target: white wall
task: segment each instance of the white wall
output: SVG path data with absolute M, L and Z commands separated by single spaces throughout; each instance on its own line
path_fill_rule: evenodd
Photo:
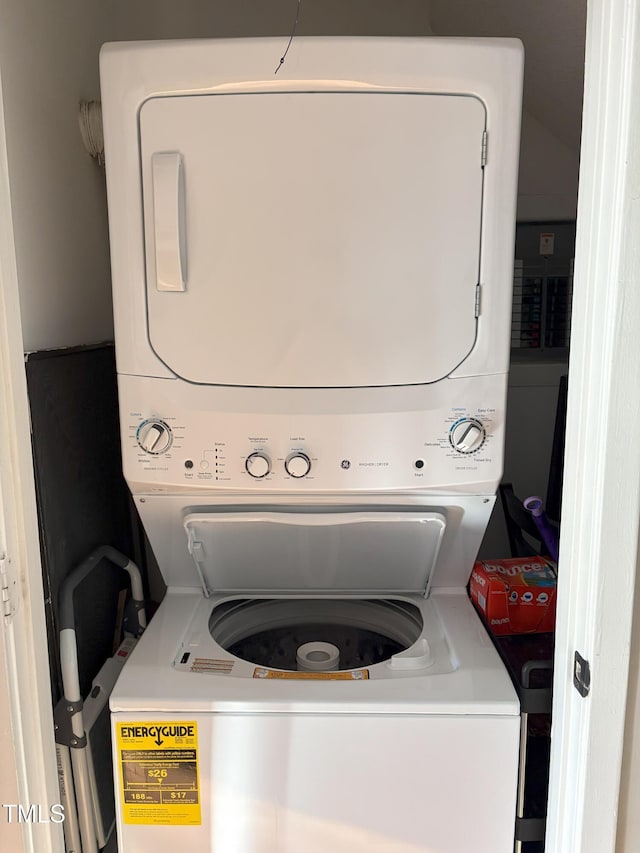
M 83 150 L 77 122 L 78 101 L 99 97 L 97 57 L 99 44 L 108 37 L 106 14 L 109 6 L 96 0 L 3 0 L 0 33 L 0 69 L 3 81 L 12 206 L 19 280 L 24 349 L 30 350 L 95 342 L 112 337 L 112 327 L 105 198 L 102 172 Z
M 579 152 L 567 145 L 530 113 L 524 112 L 522 119 L 521 144 L 517 212 L 518 221 L 572 220 L 576 218 L 579 159 Z
M 111 5 L 114 11 L 115 38 L 120 39 L 172 38 L 271 35 L 288 35 L 292 29 L 297 9 L 296 0 L 198 0 L 135 0 L 112 0 Z M 429 0 L 301 0 L 297 34 L 391 35 L 412 34 L 429 34 Z
M 523 0 L 429 0 L 431 26 L 436 35 L 511 37 L 520 38 L 525 48 L 524 99 L 518 217 L 521 221 L 575 219 L 578 174 L 587 0 L 538 0 L 534 3 Z

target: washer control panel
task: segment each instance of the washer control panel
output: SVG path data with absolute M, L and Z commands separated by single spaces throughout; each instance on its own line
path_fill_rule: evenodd
M 442 390 L 425 391 L 425 406 L 379 412 L 363 411 L 291 414 L 212 411 L 194 404 L 177 406 L 173 399 L 174 384 L 124 376 L 120 388 L 124 472 L 132 491 L 177 491 L 225 489 L 304 492 L 415 489 L 489 494 L 502 474 L 503 421 L 501 407 L 489 403 L 491 395 L 501 402 L 503 395 L 488 383 L 481 397 L 477 392 L 478 378 L 455 387 L 467 392 L 468 402 L 454 406 L 441 405 Z M 167 385 L 166 394 L 148 393 Z M 434 404 L 428 406 L 430 393 L 434 395 Z

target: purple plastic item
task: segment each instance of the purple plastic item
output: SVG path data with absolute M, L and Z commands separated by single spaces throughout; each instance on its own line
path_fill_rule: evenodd
M 544 543 L 548 549 L 550 557 L 556 562 L 558 561 L 559 551 L 558 533 L 550 523 L 543 509 L 543 504 L 542 499 L 538 496 L 530 496 L 523 501 L 523 507 L 530 512 L 537 527 Z

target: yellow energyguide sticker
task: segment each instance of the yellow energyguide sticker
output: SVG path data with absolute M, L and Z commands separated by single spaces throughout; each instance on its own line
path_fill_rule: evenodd
M 121 803 L 124 822 L 128 824 L 169 825 L 201 825 L 201 810 L 199 785 L 197 723 L 193 721 L 155 721 L 116 723 L 116 731 L 121 783 Z

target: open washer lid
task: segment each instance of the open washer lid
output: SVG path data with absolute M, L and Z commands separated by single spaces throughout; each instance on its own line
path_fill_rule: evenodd
M 220 592 L 358 594 L 399 593 L 428 594 L 446 524 L 444 515 L 437 512 L 414 509 L 349 509 L 329 508 L 321 512 L 247 510 L 229 508 L 214 512 L 186 514 L 184 522 L 189 550 L 195 562 L 205 596 Z
M 348 387 L 423 384 L 440 380 L 462 363 L 474 347 L 477 328 L 476 298 L 480 257 L 483 186 L 482 148 L 486 124 L 486 107 L 477 96 L 420 92 L 315 91 L 192 95 L 150 98 L 140 109 L 139 121 L 146 255 L 148 337 L 154 352 L 175 374 L 193 383 L 269 387 Z

